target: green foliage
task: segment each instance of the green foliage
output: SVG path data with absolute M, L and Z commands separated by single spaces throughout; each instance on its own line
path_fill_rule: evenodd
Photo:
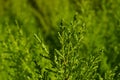
M 120 48 L 119 50 L 120 44 L 120 10 L 119 12 L 120 6 L 120 0 L 112 1 L 114 0 L 90 0 L 92 1 L 86 0 L 16 0 L 0 0 L 0 80 L 119 80 L 120 78 Z

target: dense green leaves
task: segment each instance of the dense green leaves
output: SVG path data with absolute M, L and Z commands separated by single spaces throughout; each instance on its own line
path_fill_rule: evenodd
M 120 78 L 120 58 L 119 60 L 120 54 L 120 14 L 120 1 L 118 0 L 113 1 L 113 0 L 73 0 L 16 0 L 0 0 L 0 80 L 119 80 Z

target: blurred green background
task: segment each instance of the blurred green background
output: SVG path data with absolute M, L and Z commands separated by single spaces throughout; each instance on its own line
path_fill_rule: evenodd
M 28 41 L 32 44 L 33 44 L 31 38 L 27 37 L 32 37 L 34 33 L 39 34 L 43 39 L 46 45 L 49 46 L 50 52 L 52 53 L 54 48 L 59 49 L 61 48 L 58 38 L 58 34 L 57 34 L 60 29 L 58 26 L 62 20 L 63 21 L 67 24 L 71 22 L 73 18 L 77 15 L 79 18 L 81 22 L 86 28 L 86 33 L 85 37 L 82 42 L 81 47 L 82 45 L 81 53 L 84 54 L 91 54 L 95 52 L 98 48 L 103 50 L 104 51 L 104 55 L 101 67 L 99 72 L 100 72 L 102 76 L 107 70 L 111 70 L 118 66 L 117 70 L 116 71 L 116 76 L 120 71 L 120 21 L 120 0 L 0 0 L 0 54 L 0 66 L 1 64 L 0 68 L 0 80 L 8 80 L 5 76 L 9 75 L 5 71 L 10 69 L 7 66 L 9 62 L 4 62 L 4 56 L 8 56 L 2 52 L 7 50 L 3 46 L 4 42 L 8 42 L 8 44 L 10 44 L 9 39 L 11 39 L 12 38 L 8 35 L 11 29 L 11 33 L 19 39 L 22 40 L 20 36 L 16 32 L 19 28 L 24 31 L 19 33 L 24 34 L 24 38 L 23 45 Z M 6 67 L 6 70 L 3 69 L 3 67 Z M 21 49 L 23 49 L 22 46 Z

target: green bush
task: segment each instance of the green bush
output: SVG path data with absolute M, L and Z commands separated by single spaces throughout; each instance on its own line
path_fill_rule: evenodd
M 30 0 L 1 0 L 0 3 L 0 61 L 0 80 L 120 80 L 120 59 L 119 61 L 120 54 L 120 48 L 119 50 L 120 44 L 120 24 L 119 13 L 120 13 L 119 9 L 120 1 L 118 0 L 115 1 L 111 0 L 90 0 L 92 1 L 86 0 Z

